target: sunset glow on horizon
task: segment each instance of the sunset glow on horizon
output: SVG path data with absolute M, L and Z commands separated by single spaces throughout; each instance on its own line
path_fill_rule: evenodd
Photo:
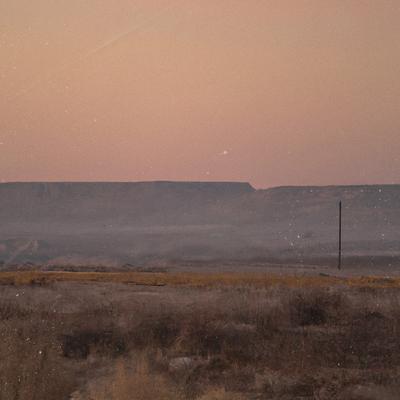
M 145 180 L 248 181 L 254 186 L 400 183 L 400 3 L 396 0 L 308 0 L 241 1 L 237 0 L 140 0 L 100 1 L 0 0 L 0 181 L 141 181 Z

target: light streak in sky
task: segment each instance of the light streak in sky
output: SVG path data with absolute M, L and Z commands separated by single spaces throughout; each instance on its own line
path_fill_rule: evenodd
M 173 7 L 174 2 L 170 2 L 167 6 L 162 9 L 158 14 L 145 20 L 144 22 L 138 23 L 124 32 L 118 34 L 112 38 L 107 40 L 101 44 L 90 50 L 75 60 L 69 62 L 52 72 L 46 77 L 37 79 L 14 95 L 8 100 L 15 100 L 21 96 L 29 93 L 40 85 L 48 83 L 59 75 L 91 57 L 109 48 L 128 37 L 134 33 L 142 33 L 150 28 Z
M 143 23 L 135 26 L 124 32 L 117 35 L 91 50 L 81 57 L 80 61 L 90 57 L 104 50 L 129 36 L 135 32 L 142 32 L 152 27 L 156 21 L 168 12 L 172 7 L 172 2 L 168 6 L 163 9 L 160 13 L 153 17 L 148 19 Z

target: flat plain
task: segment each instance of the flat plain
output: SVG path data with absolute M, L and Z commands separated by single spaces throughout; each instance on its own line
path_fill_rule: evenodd
M 398 399 L 400 394 L 400 279 L 395 276 L 343 276 L 318 272 L 312 274 L 259 272 L 253 270 L 248 272 L 100 272 L 26 271 L 0 272 L 0 322 L 2 339 L 0 343 L 0 398 L 32 400 L 79 399 L 114 400 L 202 399 Z

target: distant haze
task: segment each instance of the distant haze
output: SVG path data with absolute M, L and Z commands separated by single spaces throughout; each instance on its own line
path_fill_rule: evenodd
M 282 187 L 265 190 L 256 190 L 248 183 L 212 182 L 154 182 L 120 183 L 20 183 L 0 184 L 0 266 L 27 262 L 58 264 L 68 263 L 84 265 L 88 263 L 121 265 L 125 263 L 142 264 L 216 261 L 243 262 L 288 262 L 335 265 L 337 257 L 338 200 L 343 200 L 343 246 L 347 265 L 351 262 L 359 266 L 361 257 L 367 265 L 394 267 L 400 266 L 400 185 L 305 187 Z
M 272 0 L 268 1 L 218 0 L 120 0 L 116 2 L 57 0 L 0 0 L 0 181 L 126 181 L 149 180 L 248 181 L 255 186 L 376 183 L 397 183 L 400 170 L 400 5 L 399 0 Z

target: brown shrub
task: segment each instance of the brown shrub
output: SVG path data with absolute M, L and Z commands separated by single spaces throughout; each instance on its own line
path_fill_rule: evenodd
M 126 345 L 123 337 L 119 336 L 117 332 L 100 330 L 98 331 L 81 331 L 73 335 L 63 335 L 61 339 L 62 341 L 62 349 L 64 357 L 78 359 L 80 358 L 84 359 L 88 357 L 91 352 L 95 352 L 102 355 L 107 355 L 112 357 L 120 355 L 126 352 Z
M 327 291 L 313 290 L 309 292 L 305 291 L 297 294 L 291 298 L 288 305 L 291 319 L 294 326 L 300 326 L 321 325 L 325 324 L 329 321 L 337 321 L 339 316 L 344 314 L 344 305 L 343 297 L 337 293 L 330 293 Z

